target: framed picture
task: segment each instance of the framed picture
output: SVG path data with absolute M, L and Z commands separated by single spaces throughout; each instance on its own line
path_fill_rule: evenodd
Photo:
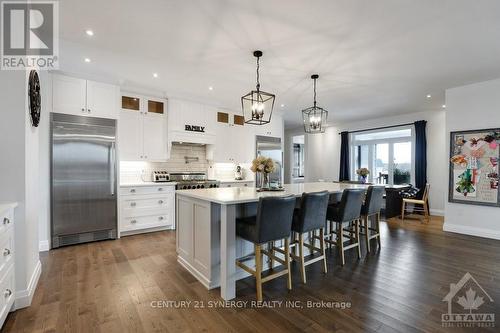
M 499 182 L 500 138 L 500 128 L 491 129 L 460 131 L 450 132 L 450 151 L 449 186 L 449 202 L 488 206 L 496 206 L 500 207 Z

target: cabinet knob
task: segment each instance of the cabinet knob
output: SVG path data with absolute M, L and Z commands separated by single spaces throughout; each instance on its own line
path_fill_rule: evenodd
M 10 255 L 11 253 L 10 249 L 5 248 L 3 252 L 3 255 L 6 256 Z
M 163 216 L 159 216 L 158 218 L 159 220 L 163 220 L 165 218 Z
M 7 288 L 8 289 L 6 289 L 4 294 L 6 298 L 11 296 L 12 295 L 12 291 L 11 290 Z
M 81 111 L 84 112 L 85 112 L 85 108 L 82 108 Z
M 91 109 L 88 109 L 88 113 L 91 113 Z
M 137 220 L 133 219 L 135 220 L 131 220 L 130 223 L 134 224 L 137 223 Z
M 165 202 L 163 200 L 159 200 L 158 202 L 159 204 L 163 204 Z
M 158 191 L 163 191 L 163 188 L 158 188 Z
M 4 226 L 5 225 L 10 224 L 10 219 L 9 219 L 5 217 L 3 221 Z
M 135 193 L 137 191 L 135 189 L 131 189 L 130 191 L 131 193 Z
M 133 201 L 130 205 L 133 207 L 137 206 L 136 205 L 135 201 L 134 203 Z

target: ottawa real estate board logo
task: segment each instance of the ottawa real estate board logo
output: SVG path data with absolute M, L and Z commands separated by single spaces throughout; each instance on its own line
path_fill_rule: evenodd
M 479 310 L 485 308 L 486 303 L 493 303 L 493 299 L 489 295 L 468 271 L 456 284 L 450 284 L 450 292 L 444 297 L 443 301 L 448 303 L 448 309 L 447 313 L 442 314 L 442 327 L 473 327 L 478 328 L 495 327 L 495 314 Z
M 1 1 L 1 70 L 23 70 L 36 68 L 43 70 L 58 69 L 58 55 L 59 51 L 58 28 L 58 1 Z

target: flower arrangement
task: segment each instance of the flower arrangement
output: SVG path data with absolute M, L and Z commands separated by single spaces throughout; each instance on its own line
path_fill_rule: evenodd
M 361 168 L 356 170 L 356 174 L 364 178 L 366 178 L 370 173 L 370 171 L 366 168 Z
M 260 173 L 264 173 L 266 174 L 271 173 L 275 170 L 275 166 L 274 162 L 271 158 L 267 158 L 262 156 L 259 156 L 252 161 L 252 165 L 250 169 L 255 173 L 259 172 Z

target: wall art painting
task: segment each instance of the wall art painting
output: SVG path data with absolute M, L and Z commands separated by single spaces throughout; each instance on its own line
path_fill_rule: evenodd
M 499 183 L 500 136 L 500 128 L 496 129 L 475 130 L 451 132 L 450 139 L 450 164 L 449 187 L 449 202 L 479 205 L 496 206 L 500 206 Z

